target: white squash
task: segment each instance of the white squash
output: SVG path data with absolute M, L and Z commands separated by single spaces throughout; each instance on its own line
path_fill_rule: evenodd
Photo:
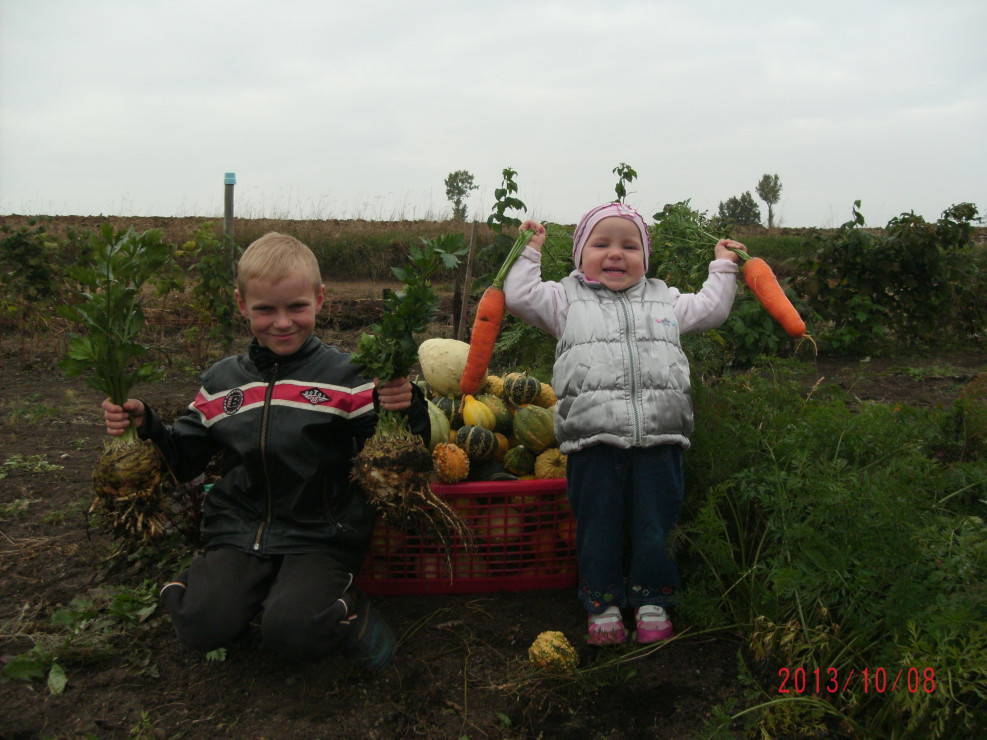
M 431 401 L 427 399 L 426 403 L 428 408 L 431 434 L 428 446 L 432 451 L 438 443 L 449 442 L 450 424 L 448 417 Z
M 423 342 L 418 349 L 419 361 L 425 378 L 434 394 L 459 398 L 463 396 L 460 381 L 469 351 L 469 344 L 458 340 L 442 338 L 431 338 Z

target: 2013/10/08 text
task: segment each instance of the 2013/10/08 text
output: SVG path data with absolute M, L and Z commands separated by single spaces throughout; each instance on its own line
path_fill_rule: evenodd
M 809 670 L 799 667 L 793 669 L 784 666 L 778 670 L 779 682 L 778 694 L 833 694 L 848 691 L 862 681 L 864 693 L 891 693 L 895 691 L 906 690 L 911 693 L 923 692 L 932 694 L 936 689 L 934 669 L 930 667 L 920 668 L 916 667 L 900 668 L 895 672 L 880 668 L 851 669 L 842 677 L 838 668 L 832 667 L 825 669 L 817 668 Z

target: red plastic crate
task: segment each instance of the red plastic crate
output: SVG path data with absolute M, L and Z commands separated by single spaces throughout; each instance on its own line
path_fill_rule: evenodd
M 575 521 L 566 497 L 566 479 L 540 480 L 473 482 L 454 484 L 434 484 L 433 488 L 469 525 L 475 541 L 472 552 L 457 540 L 453 547 L 451 572 L 443 549 L 435 544 L 424 542 L 413 533 L 398 531 L 379 519 L 373 534 L 371 549 L 357 582 L 367 593 L 381 595 L 408 594 L 474 593 L 576 587 Z

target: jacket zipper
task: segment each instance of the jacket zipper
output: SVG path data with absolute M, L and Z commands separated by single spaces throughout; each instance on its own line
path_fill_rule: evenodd
M 627 347 L 629 374 L 629 392 L 633 416 L 634 440 L 634 446 L 640 445 L 642 434 L 638 394 L 638 374 L 634 354 L 634 343 L 632 335 L 633 325 L 630 319 L 627 300 L 623 295 L 617 295 L 618 301 L 622 311 L 625 331 L 625 343 Z
M 255 552 L 261 549 L 261 539 L 267 525 L 271 523 L 273 503 L 273 497 L 268 466 L 266 445 L 271 401 L 278 373 L 278 366 L 276 362 L 272 369 L 271 379 L 266 390 L 263 410 L 260 445 L 260 451 L 265 483 L 267 498 L 267 516 L 258 528 L 252 548 Z

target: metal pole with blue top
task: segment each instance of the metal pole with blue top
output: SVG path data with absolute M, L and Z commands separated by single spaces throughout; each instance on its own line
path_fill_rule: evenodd
M 229 251 L 229 257 L 231 269 L 231 282 L 235 280 L 236 268 L 236 248 L 233 236 L 234 208 L 234 189 L 236 182 L 236 176 L 234 172 L 226 172 L 224 177 L 225 193 L 224 222 L 223 226 L 224 240 Z M 227 343 L 226 354 L 231 354 L 233 347 L 232 334 Z
M 224 235 L 228 237 L 232 238 L 233 234 L 234 203 L 234 187 L 236 183 L 236 176 L 234 172 L 226 172 L 224 177 L 225 189 L 224 229 Z

